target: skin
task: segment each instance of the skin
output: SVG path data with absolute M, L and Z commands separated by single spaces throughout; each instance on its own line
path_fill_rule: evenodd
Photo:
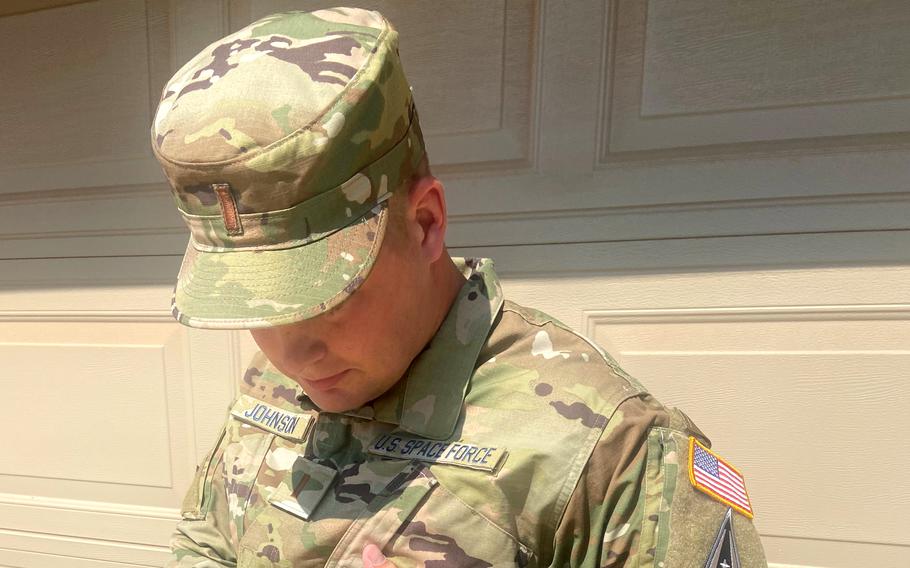
M 377 545 L 373 544 L 367 544 L 362 551 L 362 564 L 364 568 L 394 568 L 394 564 L 387 560 Z
M 315 404 L 325 411 L 338 412 L 359 407 L 390 389 L 405 373 L 411 363 L 437 331 L 465 280 L 446 251 L 444 240 L 447 225 L 444 186 L 433 176 L 427 173 L 412 182 L 408 191 L 396 193 L 391 200 L 389 225 L 378 257 L 369 275 L 355 293 L 335 309 L 319 316 L 289 325 L 249 330 L 258 346 L 279 371 L 297 381 Z
M 427 172 L 412 183 L 408 191 L 392 196 L 387 233 L 378 257 L 368 277 L 356 292 L 337 308 L 323 315 L 289 325 L 250 330 L 257 345 L 279 370 L 299 383 L 314 403 L 325 411 L 337 412 L 356 408 L 386 392 L 402 377 L 413 360 L 435 334 L 449 310 L 465 280 L 446 251 L 444 240 L 447 224 L 444 188 L 440 181 Z M 367 544 L 361 552 L 364 568 L 394 568 L 375 544 Z

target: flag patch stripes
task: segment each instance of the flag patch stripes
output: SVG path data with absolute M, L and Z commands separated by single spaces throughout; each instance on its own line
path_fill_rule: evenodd
M 729 506 L 751 519 L 754 516 L 751 503 L 742 474 L 734 467 L 714 453 L 693 437 L 689 439 L 689 478 L 694 487 L 723 503 Z

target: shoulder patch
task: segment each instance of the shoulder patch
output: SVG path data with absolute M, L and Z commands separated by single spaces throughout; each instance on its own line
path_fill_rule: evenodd
M 312 419 L 309 414 L 292 412 L 271 405 L 248 395 L 241 395 L 232 408 L 231 415 L 241 421 L 263 429 L 288 439 L 299 442 L 304 441 Z
M 450 442 L 427 439 L 393 432 L 394 433 L 380 435 L 373 441 L 368 450 L 370 454 L 386 457 L 452 465 L 494 473 L 503 462 L 508 453 L 505 448 L 480 445 L 460 441 Z
M 751 519 L 754 515 L 751 504 L 742 474 L 734 467 L 702 444 L 694 437 L 689 437 L 689 456 L 688 471 L 690 481 L 694 487 Z
M 732 516 L 732 510 L 728 508 L 717 534 L 711 550 L 705 563 L 704 568 L 741 568 L 741 564 L 733 531 Z

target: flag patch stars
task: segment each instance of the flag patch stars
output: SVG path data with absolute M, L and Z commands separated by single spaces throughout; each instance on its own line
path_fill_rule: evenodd
M 694 487 L 751 519 L 754 515 L 751 503 L 742 474 L 735 468 L 710 450 L 693 437 L 689 439 L 689 478 Z

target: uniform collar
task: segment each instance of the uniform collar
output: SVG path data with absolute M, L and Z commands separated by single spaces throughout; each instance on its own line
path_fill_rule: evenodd
M 477 358 L 487 339 L 503 303 L 503 294 L 491 260 L 480 258 L 452 258 L 467 280 L 460 290 L 449 311 L 436 333 L 424 349 L 414 360 L 403 378 L 387 392 L 364 406 L 342 414 L 396 424 L 403 430 L 422 437 L 441 440 L 451 437 L 455 430 L 471 378 L 477 365 Z M 308 399 L 303 406 L 312 405 Z

